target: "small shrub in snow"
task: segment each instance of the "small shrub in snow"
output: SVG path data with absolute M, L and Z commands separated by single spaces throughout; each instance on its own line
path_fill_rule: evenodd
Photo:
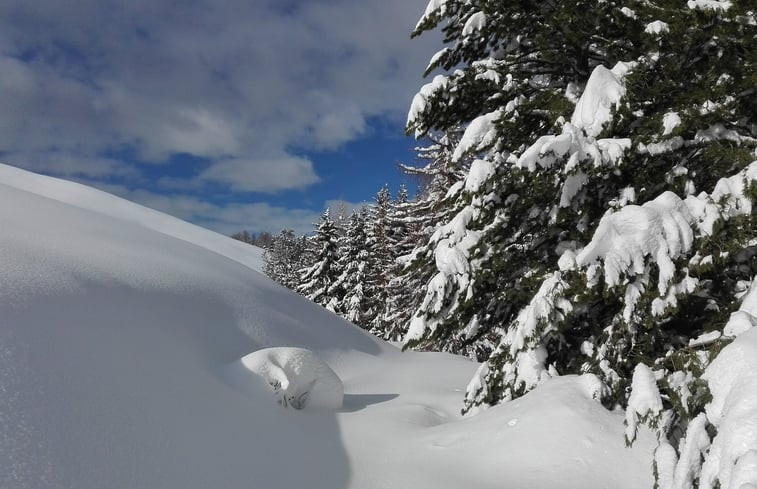
M 344 392 L 342 381 L 332 369 L 311 350 L 291 347 L 279 347 L 259 350 L 247 355 L 241 359 L 242 365 L 249 371 L 258 376 L 270 386 L 278 403 L 285 407 L 300 409 L 307 407 L 314 408 L 337 409 L 342 407 Z

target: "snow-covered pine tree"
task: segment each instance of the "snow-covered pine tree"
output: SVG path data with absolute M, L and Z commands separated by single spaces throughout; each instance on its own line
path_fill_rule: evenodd
M 342 290 L 336 290 L 332 286 L 341 274 L 339 268 L 338 241 L 338 231 L 329 214 L 330 210 L 326 209 L 321 216 L 314 235 L 311 240 L 314 249 L 313 258 L 313 263 L 300 270 L 300 283 L 295 289 L 310 300 L 319 304 L 330 310 L 334 311 L 343 294 Z
M 409 311 L 409 299 L 413 292 L 410 284 L 402 274 L 403 265 L 400 258 L 409 254 L 419 244 L 420 234 L 420 222 L 411 218 L 414 202 L 410 201 L 406 185 L 402 183 L 398 191 L 396 198 L 390 205 L 388 215 L 388 226 L 389 230 L 387 240 L 391 261 L 387 271 L 386 298 L 381 315 L 381 324 L 373 332 L 380 337 L 387 340 L 400 341 L 404 333 L 404 328 Z
M 344 295 L 339 303 L 336 312 L 353 323 L 365 329 L 370 329 L 371 321 L 375 315 L 376 304 L 373 299 L 376 293 L 371 274 L 373 267 L 373 259 L 368 250 L 366 228 L 367 212 L 364 208 L 353 212 L 347 223 L 346 236 L 344 240 L 339 260 L 340 275 L 332 288 L 344 291 Z
M 411 106 L 407 128 L 420 136 L 429 130 L 468 124 L 454 156 L 477 155 L 458 198 L 460 211 L 442 230 L 435 251 L 438 272 L 428 284 L 426 298 L 408 333 L 407 345 L 453 348 L 494 335 L 499 343 L 468 387 L 466 410 L 520 396 L 554 374 L 593 373 L 607 384 L 606 402 L 628 405 L 628 441 L 632 441 L 639 421 L 658 429 L 657 475 L 659 487 L 727 487 L 732 469 L 718 470 L 707 447 L 721 420 L 703 407 L 709 395 L 703 373 L 716 354 L 734 337 L 757 324 L 753 299 L 757 266 L 757 237 L 753 203 L 757 195 L 757 119 L 757 50 L 749 48 L 757 38 L 754 4 L 748 1 L 626 2 L 586 1 L 548 3 L 431 0 L 415 34 L 442 24 L 448 46 L 433 58 L 429 68 L 456 69 L 423 87 Z M 707 478 L 697 479 L 702 458 Z
M 273 237 L 270 245 L 266 248 L 263 256 L 265 264 L 265 272 L 270 278 L 286 287 L 294 290 L 300 284 L 300 277 L 299 272 L 303 267 L 303 256 L 305 244 L 304 237 L 299 238 L 295 236 L 294 231 L 290 229 L 283 229 L 278 236 Z
M 382 336 L 382 332 L 386 329 L 385 305 L 387 301 L 388 287 L 394 256 L 390 241 L 391 225 L 390 226 L 391 196 L 388 185 L 384 185 L 376 195 L 376 203 L 369 208 L 369 216 L 367 230 L 367 239 L 368 251 L 372 260 L 372 265 L 369 271 L 369 280 L 375 287 L 372 300 L 375 305 L 373 309 L 373 316 L 370 320 L 370 331 L 378 336 Z
M 467 157 L 453 163 L 452 155 L 462 134 L 461 128 L 453 128 L 441 134 L 427 134 L 426 139 L 427 145 L 416 147 L 417 159 L 425 164 L 421 166 L 401 165 L 401 169 L 408 175 L 420 179 L 419 191 L 413 200 L 395 205 L 393 216 L 394 221 L 402 224 L 403 231 L 401 241 L 396 244 L 395 272 L 392 279 L 394 291 L 393 307 L 389 314 L 390 326 L 384 338 L 397 340 L 406 334 L 413 314 L 418 310 L 425 297 L 425 286 L 436 272 L 434 257 L 435 242 L 431 238 L 437 228 L 447 221 L 455 212 L 453 199 L 448 198 L 448 192 L 464 179 L 470 162 Z

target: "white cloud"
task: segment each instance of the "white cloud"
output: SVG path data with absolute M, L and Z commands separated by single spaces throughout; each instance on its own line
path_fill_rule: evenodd
M 159 0 L 79 0 L 75 2 L 12 0 L 0 4 L 0 154 L 12 155 L 14 164 L 39 170 L 104 179 L 138 171 L 101 156 L 117 154 L 119 149 L 132 148 L 144 162 L 159 164 L 181 152 L 208 159 L 214 163 L 200 175 L 178 178 L 169 174 L 157 181 L 201 195 L 205 184 L 225 185 L 232 191 L 269 192 L 305 188 L 319 180 L 312 163 L 301 157 L 302 152 L 335 148 L 367 132 L 367 119 L 386 116 L 401 123 L 408 104 L 421 82 L 420 75 L 438 39 L 409 40 L 409 35 L 427 0 L 316 0 L 286 3 L 269 0 L 189 0 L 180 4 Z M 136 174 L 130 184 L 140 184 Z
M 285 189 L 301 189 L 320 180 L 315 173 L 311 160 L 303 158 L 283 155 L 277 158 L 258 159 L 248 160 L 241 158 L 228 159 L 217 162 L 201 173 L 194 181 L 200 183 L 222 183 L 234 190 L 252 192 L 273 193 Z
M 3 75 L 0 103 L 17 109 L 0 114 L 4 127 L 16 126 L 16 134 L 3 134 L 4 149 L 21 150 L 82 145 L 100 149 L 117 144 L 138 142 L 147 156 L 155 159 L 177 151 L 211 157 L 281 153 L 292 146 L 334 147 L 364 132 L 366 117 L 404 112 L 410 96 L 420 83 L 420 74 L 430 50 L 428 43 L 409 40 L 410 31 L 426 0 L 310 1 L 285 12 L 272 2 L 194 0 L 178 7 L 172 2 L 137 0 L 71 2 L 11 0 L 0 7 L 3 54 L 0 63 Z M 19 139 L 20 118 L 29 137 Z
M 104 184 L 99 183 L 95 185 L 102 190 L 159 211 L 172 215 L 226 235 L 245 230 L 256 232 L 268 231 L 274 234 L 285 228 L 293 228 L 297 234 L 304 234 L 312 232 L 314 223 L 318 220 L 320 212 L 309 209 L 289 208 L 272 205 L 264 202 L 250 203 L 214 204 L 203 199 L 189 195 L 169 196 L 144 190 L 130 190 L 122 185 Z M 81 183 L 93 185 L 91 181 L 84 179 Z

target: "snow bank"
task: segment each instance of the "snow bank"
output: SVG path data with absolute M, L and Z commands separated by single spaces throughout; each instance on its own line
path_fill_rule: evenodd
M 239 361 L 251 373 L 260 377 L 271 387 L 278 403 L 285 407 L 291 406 L 295 409 L 302 409 L 306 407 L 319 409 L 338 409 L 342 407 L 344 392 L 342 381 L 332 369 L 311 350 L 301 348 L 280 347 L 264 349 L 248 354 Z
M 723 489 L 741 489 L 748 487 L 757 486 L 757 329 L 753 328 L 740 336 L 731 344 L 722 350 L 702 376 L 708 383 L 713 400 L 705 407 L 706 415 L 710 423 L 717 428 L 717 433 L 707 454 L 701 472 L 700 485 L 701 489 L 710 489 L 717 486 Z
M 632 448 L 625 447 L 623 431 L 623 416 L 621 412 L 606 410 L 599 401 L 603 385 L 592 375 L 567 375 L 548 379 L 534 390 L 515 400 L 496 405 L 456 423 L 444 424 L 431 429 L 426 436 L 427 440 L 443 457 L 446 452 L 471 454 L 466 459 L 466 468 L 477 475 L 480 484 L 470 483 L 459 487 L 564 488 L 586 488 L 590 487 L 650 489 L 654 483 L 650 466 L 655 437 L 645 428 L 640 429 L 637 445 Z M 484 483 L 501 467 L 508 475 L 492 485 Z M 631 473 L 627 470 L 629 466 L 639 467 L 639 472 Z M 546 476 L 550 481 L 546 485 L 541 480 Z
M 84 209 L 90 209 L 107 216 L 139 225 L 151 230 L 191 243 L 197 244 L 220 255 L 235 261 L 251 269 L 262 273 L 264 266 L 262 249 L 200 227 L 174 217 L 98 190 L 73 182 L 36 174 L 0 163 L 0 183 L 19 189 L 42 195 L 48 198 Z

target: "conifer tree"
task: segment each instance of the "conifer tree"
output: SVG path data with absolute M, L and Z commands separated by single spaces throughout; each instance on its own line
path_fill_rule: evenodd
M 312 264 L 301 270 L 300 284 L 295 289 L 310 300 L 334 311 L 341 295 L 341 291 L 332 287 L 340 275 L 338 249 L 338 232 L 334 223 L 331 219 L 328 208 L 321 216 L 314 236 L 311 241 L 314 249 L 314 260 Z
M 332 288 L 345 291 L 336 312 L 349 321 L 365 329 L 370 329 L 370 322 L 375 315 L 375 305 L 373 299 L 376 293 L 374 285 L 371 280 L 371 272 L 373 268 L 373 261 L 367 247 L 367 237 L 366 226 L 367 212 L 364 208 L 351 214 L 349 219 L 342 251 L 340 255 L 339 267 L 342 272 Z
M 393 260 L 390 238 L 391 228 L 390 220 L 391 196 L 388 185 L 384 185 L 376 196 L 376 202 L 370 209 L 366 239 L 368 250 L 372 260 L 372 265 L 369 271 L 369 280 L 373 284 L 375 293 L 371 299 L 374 305 L 373 309 L 373 316 L 370 320 L 370 331 L 378 336 L 382 336 L 382 332 L 386 329 L 387 325 L 385 313 L 385 307 L 388 296 L 388 286 Z
M 283 229 L 279 235 L 272 238 L 272 242 L 264 251 L 265 273 L 274 280 L 288 288 L 295 289 L 299 284 L 299 271 L 303 268 L 304 238 L 297 238 L 292 229 Z
M 449 190 L 464 178 L 469 162 L 466 157 L 453 164 L 451 157 L 462 133 L 458 127 L 439 135 L 427 135 L 427 145 L 416 148 L 417 158 L 425 164 L 421 166 L 401 165 L 401 169 L 408 175 L 420 179 L 420 188 L 414 199 L 406 202 L 398 200 L 393 207 L 393 219 L 401 230 L 395 248 L 395 261 L 390 288 L 393 297 L 389 301 L 392 306 L 387 315 L 389 326 L 383 336 L 387 339 L 397 340 L 406 334 L 412 316 L 422 303 L 425 295 L 425 286 L 436 271 L 434 257 L 434 243 L 430 240 L 436 229 L 454 212 L 453 201 L 446 198 Z
M 659 431 L 658 471 L 696 480 L 698 467 L 680 440 L 712 435 L 714 427 L 706 417 L 689 424 L 702 410 L 709 394 L 700 373 L 732 337 L 744 330 L 728 321 L 757 273 L 757 241 L 753 202 L 757 194 L 756 50 L 748 48 L 756 38 L 754 9 L 746 2 L 516 2 L 432 0 L 415 33 L 441 26 L 448 46 L 433 58 L 428 70 L 457 68 L 450 74 L 436 76 L 413 100 L 407 128 L 418 136 L 462 124 L 467 128 L 453 155 L 453 161 L 468 154 L 476 158 L 455 198 L 456 215 L 436 231 L 436 273 L 426 286 L 426 296 L 406 336 L 406 345 L 466 352 L 479 345 L 478 357 L 486 360 L 467 390 L 466 410 L 518 397 L 553 375 L 591 372 L 606 384 L 606 403 L 627 405 L 628 441 L 633 442 L 637 423 L 645 422 Z M 633 401 L 637 389 L 660 391 L 660 408 L 651 411 Z
M 376 335 L 387 340 L 400 341 L 404 333 L 404 327 L 409 308 L 408 299 L 412 293 L 411 286 L 402 275 L 403 266 L 400 258 L 409 254 L 418 244 L 419 233 L 418 228 L 418 222 L 411 219 L 410 214 L 412 207 L 406 186 L 402 184 L 399 189 L 396 198 L 390 205 L 387 219 L 389 230 L 387 240 L 389 255 L 388 267 L 386 271 L 386 298 L 381 315 L 381 324 L 373 331 Z

